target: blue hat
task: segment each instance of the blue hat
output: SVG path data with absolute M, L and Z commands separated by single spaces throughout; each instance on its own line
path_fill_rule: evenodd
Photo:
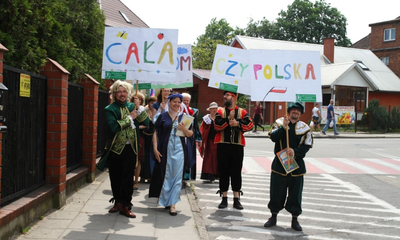
M 181 99 L 182 102 L 183 96 L 181 94 L 177 93 L 178 94 L 173 94 L 168 96 L 168 98 L 169 100 L 174 98 L 178 98 L 177 97 Z
M 287 112 L 289 113 L 292 108 L 296 108 L 296 109 L 300 110 L 301 114 L 305 113 L 304 112 L 304 106 L 299 102 L 293 102 L 295 103 L 291 103 L 287 108 Z

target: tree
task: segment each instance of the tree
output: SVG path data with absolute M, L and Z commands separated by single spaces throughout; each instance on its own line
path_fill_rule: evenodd
M 219 44 L 224 45 L 229 45 L 233 40 L 237 32 L 244 32 L 236 27 L 235 31 L 224 18 L 218 21 L 214 17 L 206 28 L 205 34 L 201 35 L 197 38 L 197 42 L 193 48 L 192 52 L 193 62 L 193 67 L 201 69 L 207 69 L 211 70 L 217 45 Z
M 102 44 L 104 33 L 105 18 L 96 0 L 39 0 L 35 1 L 27 0 L 6 0 L 0 2 L 0 42 L 9 49 L 8 53 L 3 56 L 6 64 L 29 71 L 38 72 L 39 68 L 43 66 L 47 57 L 55 60 L 70 72 L 70 81 L 78 80 L 85 72 L 97 79 L 100 79 L 102 59 Z
M 244 31 L 246 36 L 263 38 L 267 39 L 271 39 L 273 36 L 274 31 L 275 33 L 275 23 L 271 22 L 264 17 L 261 21 L 255 21 L 251 18 Z
M 310 43 L 323 44 L 323 39 L 327 37 L 334 37 L 336 40 L 336 45 L 347 47 L 351 45 L 351 41 L 346 36 L 346 29 L 347 21 L 346 17 L 339 12 L 336 8 L 332 8 L 329 3 L 327 3 L 323 0 L 316 1 L 314 4 L 308 0 L 295 0 L 292 5 L 289 5 L 287 11 L 281 11 L 279 14 L 280 18 L 277 18 L 276 27 L 272 36 L 275 39 Z

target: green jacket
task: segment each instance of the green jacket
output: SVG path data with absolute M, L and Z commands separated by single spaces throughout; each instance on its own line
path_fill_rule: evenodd
M 105 116 L 107 127 L 107 143 L 105 149 L 111 151 L 117 154 L 121 154 L 128 140 L 132 149 L 137 157 L 139 146 L 140 140 L 139 129 L 139 125 L 148 125 L 150 120 L 145 110 L 134 120 L 136 128 L 132 130 L 130 118 L 128 117 L 131 111 L 133 111 L 135 107 L 134 103 L 127 102 L 124 104 L 122 104 L 115 102 L 105 107 Z

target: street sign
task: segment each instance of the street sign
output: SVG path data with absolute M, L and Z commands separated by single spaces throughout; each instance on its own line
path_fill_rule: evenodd
M 220 87 L 218 88 L 223 90 L 237 93 L 238 87 L 238 86 L 233 85 L 220 82 L 219 86 Z
M 106 71 L 106 73 L 105 78 L 108 79 L 115 79 L 126 80 L 126 72 L 122 72 L 110 71 Z
M 296 94 L 296 101 L 303 102 L 316 102 L 316 95 L 314 94 Z

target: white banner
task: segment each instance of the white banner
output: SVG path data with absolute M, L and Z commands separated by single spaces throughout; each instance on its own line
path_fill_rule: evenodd
M 177 54 L 176 75 L 176 80 L 172 82 L 162 81 L 152 82 L 152 88 L 171 88 L 175 89 L 180 88 L 186 88 L 193 87 L 193 82 L 192 59 L 192 53 L 190 44 L 183 44 L 178 46 Z
M 250 82 L 249 59 L 249 52 L 246 50 L 226 46 L 222 45 L 217 45 L 217 47 L 215 55 L 209 82 L 209 87 L 232 91 L 237 92 L 244 94 L 251 94 Z M 228 85 L 228 87 L 224 87 L 224 84 L 220 83 L 224 83 Z
M 209 87 L 224 89 L 225 86 L 236 88 L 239 93 L 251 95 L 251 101 L 276 101 L 293 102 L 297 101 L 306 102 L 322 102 L 320 58 L 319 52 L 315 51 L 298 51 L 276 50 L 245 50 L 226 46 L 218 45 L 214 60 L 213 66 L 209 83 Z
M 103 79 L 139 80 L 140 83 L 158 81 L 172 82 L 176 81 L 176 68 L 178 59 L 177 54 L 178 30 L 174 29 L 129 28 L 107 27 L 105 29 L 103 54 L 102 75 Z

